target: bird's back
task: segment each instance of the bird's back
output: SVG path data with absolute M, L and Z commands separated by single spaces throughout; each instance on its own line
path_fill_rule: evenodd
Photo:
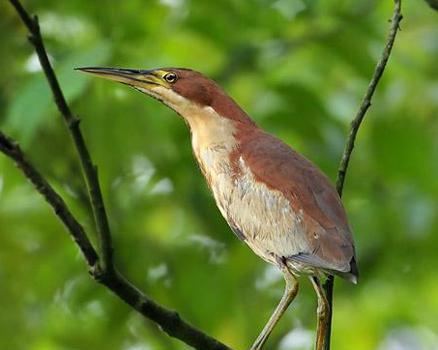
M 237 137 L 240 141 L 236 153 L 239 159 L 234 160 L 234 164 L 240 163 L 245 165 L 251 173 L 255 181 L 286 200 L 290 206 L 292 215 L 297 216 L 300 222 L 299 228 L 300 232 L 292 237 L 301 241 L 298 251 L 292 251 L 286 257 L 299 265 L 309 266 L 336 272 L 348 279 L 355 281 L 358 274 L 355 258 L 354 242 L 343 205 L 335 189 L 326 176 L 313 164 L 280 140 L 256 127 L 249 130 L 241 131 Z M 241 171 L 236 166 L 236 172 Z

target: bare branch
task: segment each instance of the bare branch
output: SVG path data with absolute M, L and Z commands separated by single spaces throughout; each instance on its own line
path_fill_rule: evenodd
M 378 63 L 377 64 L 370 82 L 357 113 L 351 124 L 350 133 L 347 140 L 338 171 L 338 176 L 336 186 L 339 195 L 342 196 L 343 188 L 346 174 L 357 133 L 367 111 L 371 105 L 372 98 L 378 84 L 384 72 L 386 65 L 391 53 L 392 49 L 399 27 L 400 21 L 402 20 L 401 9 L 401 0 L 395 0 L 394 14 L 391 20 L 391 26 L 385 47 Z
M 99 237 L 100 248 L 102 256 L 101 269 L 111 271 L 113 268 L 112 255 L 113 253 L 110 230 L 104 204 L 98 179 L 97 168 L 93 163 L 91 157 L 87 148 L 79 126 L 80 121 L 71 111 L 66 101 L 48 57 L 41 34 L 37 16 L 31 17 L 24 8 L 19 0 L 10 0 L 29 32 L 29 40 L 35 48 L 38 57 L 49 84 L 56 104 L 67 126 L 76 148 L 81 164 L 90 199 L 97 230 Z
M 336 184 L 336 189 L 342 198 L 343 189 L 349 163 L 354 146 L 356 137 L 360 126 L 371 104 L 372 97 L 383 74 L 394 44 L 397 33 L 400 28 L 400 23 L 403 17 L 401 13 L 401 0 L 394 0 L 394 9 L 388 36 L 386 43 L 381 56 L 376 66 L 371 80 L 355 117 L 351 123 L 350 133 L 346 142 L 343 154 L 340 162 Z M 330 350 L 333 297 L 334 277 L 329 275 L 324 287 L 330 307 L 328 327 L 325 336 L 325 341 L 324 350 Z
M 177 313 L 158 304 L 146 296 L 115 270 L 110 273 L 101 270 L 98 264 L 98 256 L 83 228 L 75 218 L 60 195 L 55 191 L 47 181 L 26 158 L 17 143 L 0 131 L 0 151 L 13 160 L 17 166 L 45 199 L 63 223 L 81 251 L 89 267 L 91 276 L 97 281 L 105 286 L 139 313 L 157 323 L 161 329 L 171 336 L 177 338 L 198 350 L 232 350 L 232 349 L 181 319 Z
M 9 138 L 0 131 L 0 151 L 13 160 L 17 166 L 25 175 L 39 192 L 52 207 L 55 213 L 66 227 L 75 241 L 82 253 L 91 271 L 97 267 L 98 256 L 81 225 L 74 217 L 64 201 L 41 174 L 39 173 L 27 159 L 16 142 Z

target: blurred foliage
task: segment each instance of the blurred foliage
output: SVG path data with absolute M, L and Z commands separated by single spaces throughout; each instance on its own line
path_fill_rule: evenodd
M 334 180 L 348 126 L 358 106 L 384 42 L 393 1 L 315 0 L 174 0 L 80 1 L 28 0 L 25 7 L 39 15 L 46 44 L 62 86 L 74 111 L 82 118 L 82 128 L 97 164 L 114 234 L 117 266 L 158 302 L 180 311 L 186 319 L 239 350 L 249 347 L 282 294 L 281 276 L 236 239 L 221 217 L 193 160 L 188 131 L 183 122 L 164 106 L 124 86 L 91 78 L 73 71 L 74 66 L 99 65 L 139 68 L 182 66 L 195 68 L 218 80 L 261 126 L 277 135 L 313 160 Z M 423 2 L 405 2 L 402 28 L 384 77 L 360 133 L 347 179 L 344 200 L 355 234 L 361 273 L 358 287 L 339 280 L 336 286 L 333 349 L 340 350 L 438 349 L 437 199 L 438 195 L 438 16 Z M 141 350 L 188 349 L 186 345 L 169 338 L 89 278 L 77 249 L 49 208 L 8 159 L 0 155 L 0 348 L 41 350 L 62 349 L 118 349 Z M 62 121 L 51 102 L 51 96 L 35 56 L 26 38 L 26 31 L 7 1 L 0 2 L 0 67 L 0 127 L 20 141 L 34 163 L 63 195 L 89 231 L 95 234 L 77 159 Z M 273 334 L 267 349 L 312 349 L 316 301 L 307 279 L 302 278 L 301 293 Z

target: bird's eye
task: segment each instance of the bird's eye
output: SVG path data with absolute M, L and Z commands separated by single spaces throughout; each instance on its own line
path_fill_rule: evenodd
M 175 73 L 169 72 L 171 73 L 167 73 L 163 78 L 169 83 L 174 83 L 177 79 L 177 75 Z

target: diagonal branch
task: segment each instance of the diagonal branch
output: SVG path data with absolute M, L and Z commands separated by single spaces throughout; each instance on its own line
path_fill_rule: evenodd
M 95 280 L 104 285 L 125 302 L 141 314 L 155 322 L 169 335 L 179 339 L 198 350 L 232 350 L 227 346 L 186 322 L 176 312 L 167 309 L 150 299 L 129 282 L 115 270 L 110 274 L 101 271 L 97 264 L 98 256 L 83 228 L 75 218 L 64 201 L 48 182 L 27 159 L 17 143 L 0 131 L 0 151 L 13 160 L 17 166 L 45 199 L 65 226 L 80 249 L 90 269 L 90 274 Z
M 112 253 L 113 253 L 110 230 L 104 204 L 98 179 L 97 168 L 94 164 L 87 148 L 79 126 L 80 121 L 70 110 L 48 57 L 41 34 L 37 16 L 31 17 L 24 8 L 19 0 L 10 0 L 29 32 L 29 40 L 34 47 L 48 82 L 58 109 L 62 116 L 68 128 L 70 134 L 72 138 L 80 160 L 91 203 L 91 205 L 99 238 L 100 247 L 102 258 L 100 262 L 102 270 L 111 273 L 113 269 Z
M 341 160 L 338 171 L 338 176 L 336 186 L 339 195 L 342 196 L 343 188 L 348 166 L 353 149 L 357 133 L 366 113 L 371 105 L 371 100 L 388 62 L 397 33 L 400 28 L 399 26 L 402 19 L 401 10 L 401 0 L 395 0 L 394 12 L 391 21 L 391 27 L 388 35 L 387 42 L 382 53 L 381 57 L 376 66 L 373 75 L 358 111 L 352 122 L 350 131 Z
M 368 110 L 371 105 L 371 101 L 378 84 L 383 74 L 390 56 L 397 33 L 400 28 L 400 23 L 403 17 L 401 13 L 401 0 L 394 0 L 394 9 L 390 27 L 386 43 L 380 58 L 376 66 L 371 80 L 355 117 L 351 123 L 350 131 L 345 146 L 338 170 L 338 174 L 336 184 L 337 193 L 342 197 L 343 189 L 348 167 L 358 131 L 365 116 Z M 330 350 L 333 296 L 334 276 L 329 276 L 324 286 L 327 298 L 330 306 L 329 319 L 328 325 L 325 336 L 325 341 L 324 350 Z
M 81 251 L 92 273 L 97 266 L 98 256 L 94 248 L 88 238 L 81 224 L 75 218 L 60 195 L 55 191 L 47 181 L 26 158 L 19 146 L 15 141 L 8 137 L 0 131 L 0 151 L 13 160 L 17 166 L 31 182 L 35 188 L 45 199 L 52 207 L 55 213 L 69 231 L 74 240 Z

